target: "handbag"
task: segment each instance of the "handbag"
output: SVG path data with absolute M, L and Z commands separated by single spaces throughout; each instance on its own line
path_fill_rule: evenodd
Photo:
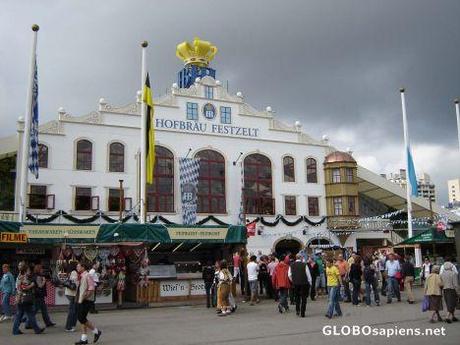
M 422 312 L 424 312 L 428 311 L 429 307 L 429 297 L 428 295 L 424 295 L 424 297 L 422 301 Z
M 400 280 L 402 279 L 402 275 L 400 271 L 398 271 L 396 272 L 394 277 L 396 278 L 394 279 Z

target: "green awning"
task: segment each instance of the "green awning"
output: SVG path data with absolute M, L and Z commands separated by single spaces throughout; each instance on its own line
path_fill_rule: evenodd
M 246 228 L 243 226 L 196 226 L 174 225 L 152 224 L 105 224 L 101 225 L 96 241 L 99 243 L 136 242 L 153 243 L 215 243 L 243 244 L 247 242 L 246 235 Z
M 16 233 L 20 231 L 21 223 L 17 222 L 7 221 L 0 221 L 0 232 L 9 232 Z
M 156 243 L 216 243 L 243 244 L 247 242 L 246 228 L 242 226 L 227 225 L 223 226 L 217 225 L 213 226 L 199 225 L 190 226 L 180 225 L 169 225 L 146 223 L 148 224 L 126 223 L 104 224 L 100 225 L 96 224 L 40 224 L 0 221 L 0 232 L 27 233 L 29 243 L 40 244 L 85 243 L 127 243 L 131 242 Z
M 446 236 L 444 231 L 437 231 L 434 227 L 419 234 L 405 240 L 396 245 L 409 245 L 420 244 L 453 243 L 454 239 Z

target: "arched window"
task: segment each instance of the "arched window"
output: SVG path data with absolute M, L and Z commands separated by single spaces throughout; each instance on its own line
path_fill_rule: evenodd
M 289 156 L 287 156 L 283 158 L 283 178 L 284 182 L 295 182 L 295 175 L 294 158 Z
M 275 208 L 272 190 L 272 169 L 270 160 L 265 156 L 261 154 L 251 154 L 245 158 L 244 163 L 244 206 L 247 214 L 275 214 Z
M 219 153 L 212 150 L 204 150 L 196 153 L 196 158 L 200 158 L 200 169 L 197 196 L 197 207 L 199 213 L 226 213 L 225 175 L 225 158 Z
M 316 160 L 312 158 L 308 158 L 306 161 L 307 182 L 308 183 L 316 183 L 318 182 L 317 169 L 317 164 Z
M 79 140 L 77 143 L 77 154 L 76 169 L 79 170 L 91 170 L 92 168 L 92 144 L 90 141 L 86 140 Z
M 171 151 L 161 146 L 155 145 L 155 163 L 153 184 L 148 184 L 146 189 L 147 195 L 146 199 L 147 205 L 147 211 L 152 212 L 174 212 L 174 157 Z
M 124 172 L 124 145 L 118 142 L 115 142 L 110 144 L 109 149 L 109 171 L 112 172 Z
M 47 146 L 43 144 L 39 144 L 38 149 L 38 159 L 39 167 L 42 168 L 48 168 L 48 148 Z

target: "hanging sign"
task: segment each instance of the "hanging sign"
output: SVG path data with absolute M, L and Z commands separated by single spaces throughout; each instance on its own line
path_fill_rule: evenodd
M 11 243 L 27 243 L 28 239 L 28 238 L 27 234 L 21 233 L 17 233 L 4 232 L 0 233 L 0 242 Z
M 171 240 L 225 240 L 228 232 L 228 228 L 209 228 L 205 229 L 197 228 L 168 228 L 168 233 Z
M 57 238 L 62 239 L 66 238 L 73 239 L 92 239 L 96 238 L 99 230 L 99 225 L 87 225 L 83 226 L 77 225 L 33 225 L 23 225 L 21 228 L 21 233 L 26 235 L 30 238 Z
M 21 255 L 44 255 L 45 253 L 45 249 L 43 248 L 17 248 L 16 250 L 16 254 Z

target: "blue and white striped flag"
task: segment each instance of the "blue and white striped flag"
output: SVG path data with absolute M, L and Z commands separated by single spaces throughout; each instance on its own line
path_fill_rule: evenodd
M 31 120 L 30 133 L 29 159 L 28 163 L 29 169 L 37 180 L 39 176 L 39 168 L 38 153 L 39 149 L 38 134 L 38 126 L 39 128 L 38 119 L 38 83 L 37 64 L 37 60 L 35 55 L 35 60 L 34 71 L 33 73 L 34 77 L 32 89 L 32 95 L 31 112 L 32 116 Z
M 407 161 L 408 170 L 407 175 L 408 187 L 410 184 L 411 191 L 411 195 L 414 196 L 418 196 L 418 191 L 417 178 L 416 176 L 414 164 L 411 152 L 410 146 L 408 146 L 407 149 L 407 155 L 408 163 Z
M 197 190 L 200 167 L 200 160 L 192 158 L 179 158 L 179 165 L 182 209 L 182 217 L 184 225 L 192 225 L 196 223 L 197 215 Z

